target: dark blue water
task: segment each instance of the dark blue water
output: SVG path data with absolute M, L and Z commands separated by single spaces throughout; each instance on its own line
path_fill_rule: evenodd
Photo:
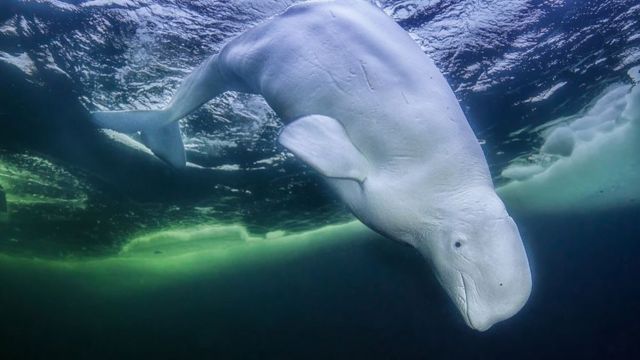
M 177 171 L 96 131 L 87 120 L 89 110 L 152 107 L 166 102 L 183 76 L 231 37 L 287 7 L 290 1 L 180 1 L 176 0 L 84 1 L 4 1 L 0 3 L 0 184 L 7 196 L 8 215 L 0 218 L 0 349 L 3 358 L 265 358 L 348 357 L 460 359 L 632 359 L 640 356 L 638 230 L 639 208 L 516 216 L 532 265 L 535 288 L 521 313 L 483 333 L 468 329 L 415 250 L 373 235 L 338 229 L 313 234 L 307 232 L 353 219 L 315 174 L 274 143 L 280 121 L 257 96 L 227 94 L 181 122 L 190 161 L 203 167 Z M 528 131 L 514 137 L 513 131 L 579 112 L 612 83 L 630 83 L 626 71 L 640 64 L 640 3 L 636 1 L 449 1 L 415 2 L 381 1 L 380 5 L 414 36 L 445 74 L 479 138 L 485 141 L 484 149 L 497 182 L 506 163 L 540 145 L 540 139 Z M 144 239 L 152 239 L 150 247 L 129 251 L 127 246 L 145 244 Z M 292 240 L 281 232 L 308 234 Z
M 122 294 L 93 293 L 90 286 L 103 286 L 77 274 L 59 274 L 36 269 L 2 267 L 2 331 L 3 351 L 20 358 L 30 357 L 43 358 L 66 356 L 85 358 L 144 357 L 177 358 L 246 357 L 354 357 L 370 356 L 376 358 L 497 359 L 526 358 L 629 359 L 638 354 L 638 289 L 636 275 L 640 269 L 637 259 L 636 214 L 629 213 L 606 217 L 566 218 L 538 225 L 525 223 L 523 232 L 533 261 L 534 290 L 528 303 L 520 314 L 482 334 L 467 328 L 422 261 L 412 250 L 381 239 L 348 240 L 314 252 L 277 261 L 264 260 L 253 266 L 239 266 L 219 274 L 205 274 L 158 289 L 135 290 Z

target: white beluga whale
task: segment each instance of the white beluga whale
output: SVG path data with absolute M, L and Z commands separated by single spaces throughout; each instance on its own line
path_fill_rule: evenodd
M 482 331 L 516 314 L 529 298 L 532 284 L 528 260 L 517 228 L 495 191 L 483 152 L 445 78 L 407 33 L 379 9 L 364 1 L 346 0 L 301 3 L 290 7 L 283 13 L 233 39 L 217 54 L 210 57 L 185 79 L 168 105 L 158 111 L 93 112 L 93 119 L 98 126 L 122 132 L 141 132 L 151 150 L 158 156 L 177 167 L 185 166 L 185 156 L 177 121 L 226 90 L 261 94 L 286 125 L 279 136 L 279 142 L 320 174 L 360 221 L 386 237 L 412 245 L 429 261 L 436 276 L 470 327 Z
M 640 86 L 631 84 L 616 84 L 605 90 L 594 103 L 576 115 L 551 122 L 541 129 L 536 129 L 545 139 L 538 152 L 515 160 L 502 171 L 502 176 L 511 181 L 498 188 L 498 192 L 509 208 L 522 213 L 537 215 L 602 211 L 640 205 L 640 119 Z M 639 81 L 640 67 L 634 67 L 627 72 L 633 81 Z

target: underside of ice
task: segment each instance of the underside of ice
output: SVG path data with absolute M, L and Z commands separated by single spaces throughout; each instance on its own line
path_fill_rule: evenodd
M 555 155 L 567 156 L 571 155 L 572 152 L 575 145 L 575 138 L 574 133 L 568 126 L 562 126 L 555 129 L 550 133 L 542 147 L 541 150 L 544 153 Z
M 543 126 L 538 129 L 544 141 L 538 152 L 515 159 L 503 170 L 501 176 L 511 181 L 498 188 L 499 193 L 511 208 L 534 212 L 585 211 L 614 208 L 640 204 L 640 85 L 617 84 L 607 89 L 595 102 L 579 113 L 564 119 L 551 121 L 547 127 Z

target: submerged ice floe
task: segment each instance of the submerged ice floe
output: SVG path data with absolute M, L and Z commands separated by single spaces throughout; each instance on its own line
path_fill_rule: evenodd
M 81 210 L 86 206 L 88 185 L 65 169 L 43 158 L 29 154 L 12 154 L 0 151 L 0 213 L 7 212 L 7 202 L 16 208 L 27 208 L 35 206 L 54 206 L 66 211 Z
M 260 264 L 284 262 L 317 253 L 319 249 L 333 247 L 350 242 L 367 241 L 379 236 L 357 221 L 319 227 L 312 230 L 294 232 L 274 231 L 261 235 L 252 233 L 243 225 L 211 222 L 205 225 L 193 227 L 177 227 L 148 232 L 132 238 L 123 245 L 118 253 L 94 257 L 79 257 L 57 258 L 22 256 L 0 253 L 0 273 L 16 272 L 26 279 L 36 278 L 43 272 L 48 273 L 48 280 L 62 284 L 71 283 L 75 290 L 88 291 L 102 295 L 129 296 L 133 293 L 175 285 L 201 277 L 209 277 L 227 273 L 229 269 L 254 268 Z
M 8 218 L 8 211 L 6 199 L 6 196 L 2 187 L 1 185 L 0 188 L 0 222 L 6 222 Z
M 537 153 L 515 159 L 501 173 L 502 177 L 511 180 L 497 191 L 512 208 L 533 212 L 591 211 L 630 206 L 640 203 L 640 87 L 638 83 L 640 67 L 634 67 L 627 72 L 635 84 L 618 84 L 610 87 L 591 105 L 576 115 L 552 121 L 535 129 L 543 136 L 544 142 Z

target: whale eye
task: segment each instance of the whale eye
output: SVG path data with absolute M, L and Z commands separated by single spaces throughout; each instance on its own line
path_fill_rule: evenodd
M 467 239 L 467 237 L 463 234 L 457 233 L 459 234 L 453 234 L 452 238 L 450 240 L 449 246 L 453 246 L 453 250 L 458 250 L 462 248 L 465 243 Z

